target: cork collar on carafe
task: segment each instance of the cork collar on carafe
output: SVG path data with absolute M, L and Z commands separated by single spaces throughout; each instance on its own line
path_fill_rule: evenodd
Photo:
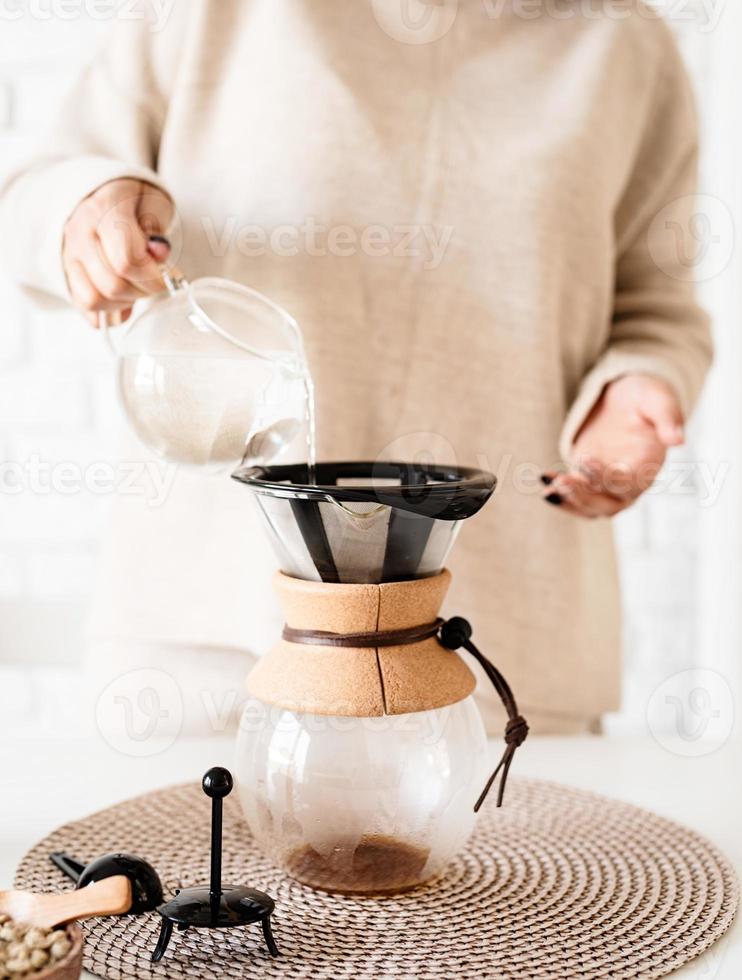
M 434 636 L 416 643 L 379 647 L 340 647 L 293 643 L 283 639 L 259 661 L 248 678 L 248 693 L 264 702 L 298 712 L 351 717 L 375 717 L 431 710 L 459 702 L 473 693 L 476 678 L 458 654 L 443 648 Z M 451 580 L 450 573 L 445 570 L 435 576 L 410 581 L 376 584 L 350 585 L 299 580 L 279 573 L 274 584 L 282 603 L 288 627 L 340 634 L 402 629 L 436 621 Z

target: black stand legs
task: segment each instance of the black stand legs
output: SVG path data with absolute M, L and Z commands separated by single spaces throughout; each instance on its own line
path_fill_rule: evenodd
M 163 918 L 160 933 L 156 947 L 151 957 L 151 962 L 156 963 L 160 961 L 167 949 L 171 939 L 173 931 L 173 922 Z M 270 954 L 274 958 L 280 956 L 271 928 L 271 916 L 269 915 L 261 919 L 261 924 L 266 945 Z M 188 929 L 188 925 L 179 924 L 179 931 L 184 932 Z
M 263 932 L 266 944 L 271 956 L 275 958 L 280 955 L 279 951 L 277 947 L 271 930 L 270 915 L 268 915 L 261 920 Z
M 151 962 L 159 962 L 162 958 L 169 944 L 173 930 L 173 925 L 172 921 L 163 918 L 160 933 L 156 947 L 151 957 Z

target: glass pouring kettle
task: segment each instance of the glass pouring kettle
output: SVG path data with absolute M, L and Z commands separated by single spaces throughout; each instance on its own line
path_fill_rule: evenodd
M 100 316 L 101 330 L 117 359 L 117 388 L 127 420 L 143 444 L 158 455 L 173 462 L 201 466 L 268 462 L 290 444 L 307 422 L 310 448 L 313 441 L 313 392 L 298 324 L 285 310 L 252 288 L 222 278 L 199 278 L 189 283 L 175 267 L 161 269 L 165 289 L 136 312 L 114 344 L 105 313 Z

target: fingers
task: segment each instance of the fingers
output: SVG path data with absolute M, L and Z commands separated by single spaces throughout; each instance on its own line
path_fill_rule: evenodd
M 100 218 L 95 232 L 104 256 L 105 262 L 118 278 L 128 282 L 136 291 L 138 296 L 155 294 L 163 289 L 160 262 L 149 246 L 149 231 L 140 223 L 139 210 L 141 196 L 127 192 L 110 205 Z M 158 253 L 167 257 L 167 251 L 161 243 L 158 247 Z M 154 218 L 148 216 L 147 224 L 155 225 Z
M 88 314 L 121 312 L 127 317 L 133 303 L 142 297 L 160 292 L 163 288 L 161 263 L 167 259 L 170 246 L 162 239 L 150 244 L 148 234 L 163 232 L 172 218 L 173 206 L 169 198 L 157 188 L 136 180 L 126 179 L 109 182 L 80 204 L 66 224 L 63 248 L 63 262 L 74 304 Z
M 95 235 L 91 235 L 81 244 L 77 259 L 83 266 L 90 281 L 103 299 L 114 303 L 118 309 L 129 306 L 147 294 L 129 279 L 117 273 L 111 265 L 106 253 L 104 242 Z
M 636 458 L 630 463 L 625 462 L 606 464 L 593 456 L 585 456 L 575 460 L 575 471 L 584 476 L 592 490 L 622 499 L 634 500 L 652 486 L 662 467 L 666 454 L 664 445 L 643 445 L 641 453 L 636 453 Z
M 85 314 L 89 321 L 96 329 L 109 328 L 114 328 L 123 324 L 128 321 L 132 313 L 132 309 L 116 310 L 109 313 L 103 311 Z
M 164 264 L 169 257 L 171 249 L 169 241 L 159 236 L 153 235 L 149 237 L 148 250 L 150 254 L 158 264 Z
M 141 193 L 138 199 L 136 213 L 139 225 L 147 236 L 154 235 L 164 235 L 172 222 L 174 214 L 174 206 L 172 200 L 152 185 L 141 184 Z
M 68 282 L 74 305 L 83 312 L 93 327 L 99 327 L 99 315 L 104 312 L 108 317 L 111 325 L 117 325 L 126 321 L 131 313 L 131 306 L 121 306 L 118 301 L 105 297 L 90 277 L 81 262 L 75 261 L 68 266 L 67 273 Z
M 543 494 L 548 502 L 556 504 L 555 500 L 549 500 L 550 493 L 562 496 L 569 505 L 564 509 L 589 517 L 612 516 L 634 503 L 652 484 L 661 466 L 661 462 L 646 460 L 641 464 L 632 466 L 618 463 L 606 464 L 594 456 L 584 456 L 574 462 L 574 469 L 568 473 L 552 472 L 542 478 L 549 489 Z
M 80 309 L 94 318 L 99 311 L 114 312 L 120 305 L 114 300 L 105 297 L 92 280 L 86 268 L 81 261 L 76 260 L 68 265 L 67 274 L 68 282 L 74 303 Z
M 132 308 L 117 310 L 110 313 L 101 312 L 91 315 L 94 319 L 94 325 L 96 329 L 109 328 L 113 328 L 122 325 L 128 321 L 132 313 Z
M 545 502 L 575 516 L 589 518 L 612 517 L 628 507 L 635 498 L 628 496 L 621 498 L 596 489 L 585 475 L 574 473 L 558 473 L 554 474 L 545 474 L 542 479 L 546 486 L 543 496 Z
M 590 490 L 594 492 L 620 498 L 633 498 L 639 495 L 641 490 L 637 483 L 636 475 L 633 469 L 625 464 L 615 463 L 607 466 L 595 456 L 584 456 L 574 461 L 574 471 L 584 478 Z
M 676 446 L 684 443 L 684 422 L 681 409 L 677 397 L 667 384 L 657 379 L 647 379 L 649 383 L 643 389 L 639 411 L 641 416 L 647 421 L 653 425 L 662 444 L 666 447 Z

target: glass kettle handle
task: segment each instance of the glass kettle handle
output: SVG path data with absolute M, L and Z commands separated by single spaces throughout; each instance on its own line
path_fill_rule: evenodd
M 104 310 L 98 312 L 98 328 L 108 350 L 113 357 L 117 358 L 119 354 L 118 349 L 114 341 L 110 331 L 111 327 L 119 326 L 121 323 L 111 323 L 107 312 Z

